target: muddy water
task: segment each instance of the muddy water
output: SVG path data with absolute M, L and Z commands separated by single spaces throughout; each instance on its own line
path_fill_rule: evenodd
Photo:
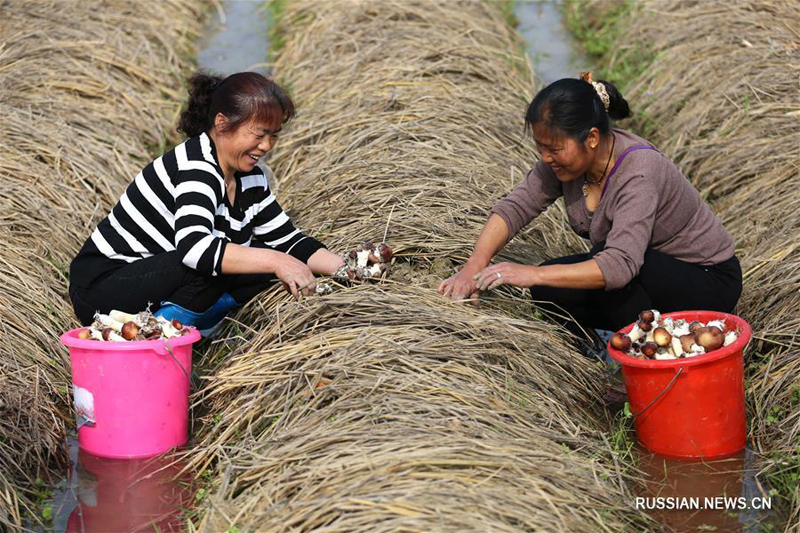
M 52 498 L 44 502 L 43 509 L 51 518 L 51 525 L 45 530 L 59 533 L 64 532 L 185 531 L 186 518 L 183 514 L 192 501 L 194 492 L 190 476 L 179 475 L 182 465 L 165 456 L 136 460 L 107 459 L 89 454 L 78 448 L 76 439 L 70 438 L 68 442 L 71 468 L 68 476 L 55 487 Z M 45 531 L 40 528 L 31 528 L 37 531 Z
M 269 72 L 270 68 L 268 61 L 269 40 L 268 35 L 269 14 L 266 1 L 248 0 L 221 0 L 212 14 L 211 19 L 201 35 L 199 43 L 198 66 L 226 75 L 243 71 Z
M 711 461 L 686 461 L 667 458 L 653 454 L 637 446 L 634 453 L 645 482 L 636 492 L 636 505 L 645 510 L 658 522 L 672 531 L 718 531 L 750 533 L 769 529 L 769 522 L 775 522 L 775 517 L 768 507 L 775 503 L 763 492 L 755 480 L 754 455 L 747 449 L 729 458 Z
M 561 9 L 562 2 L 555 0 L 516 0 L 514 4 L 514 14 L 518 21 L 517 30 L 527 42 L 527 51 L 533 61 L 537 76 L 545 84 L 567 77 L 577 78 L 580 70 L 589 70 L 588 62 L 579 45 L 567 28 Z

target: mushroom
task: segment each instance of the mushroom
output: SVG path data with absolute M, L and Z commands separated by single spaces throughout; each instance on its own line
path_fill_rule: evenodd
M 692 352 L 692 346 L 696 343 L 696 339 L 695 335 L 690 333 L 690 334 L 680 336 L 679 339 L 683 352 Z
M 653 322 L 655 318 L 655 314 L 654 314 L 653 310 L 642 310 L 644 311 L 640 312 L 639 317 L 640 322 L 648 323 L 648 324 Z
M 138 315 L 135 315 L 121 311 L 117 310 L 111 310 L 108 315 L 110 317 L 119 322 L 123 324 L 130 321 L 138 322 Z
M 357 265 L 355 266 L 362 267 L 366 267 L 368 264 L 370 255 L 372 255 L 369 250 L 362 250 L 357 253 Z
M 669 360 L 674 359 L 677 357 L 676 356 L 664 350 L 659 350 L 655 355 L 655 359 L 658 360 Z
M 631 339 L 633 343 L 637 343 L 645 334 L 640 327 L 638 323 L 635 323 L 628 335 Z
M 724 339 L 723 346 L 727 346 L 731 344 L 736 341 L 738 337 L 737 333 L 733 331 L 728 331 L 730 332 L 725 333 Z
M 697 344 L 703 347 L 706 353 L 717 349 L 723 346 L 724 341 L 724 337 L 721 331 L 717 327 L 711 326 L 706 326 L 697 329 L 695 333 L 697 340 Z
M 651 331 L 653 326 L 651 322 L 641 321 L 641 319 L 638 323 L 639 328 L 643 331 L 647 332 Z
M 124 323 L 117 320 L 106 314 L 96 313 L 94 317 L 95 319 L 95 323 L 98 324 L 104 328 L 110 328 L 116 332 L 121 332 L 123 324 Z
M 653 342 L 646 342 L 641 348 L 642 354 L 651 359 L 654 357 L 658 350 L 658 346 Z
M 621 351 L 626 352 L 631 348 L 632 344 L 631 338 L 627 335 L 621 332 L 617 332 L 612 336 L 610 340 L 610 344 L 613 349 Z
M 653 332 L 654 342 L 660 347 L 668 347 L 671 343 L 672 337 L 668 331 L 663 327 L 657 327 Z
M 671 340 L 671 346 L 673 354 L 677 357 L 683 356 L 684 350 L 680 338 L 672 335 Z
M 121 333 L 122 337 L 126 340 L 132 340 L 137 336 L 139 332 L 139 328 L 134 321 L 128 321 L 123 324 L 121 329 Z
M 699 328 L 703 326 L 701 322 L 694 320 L 696 321 L 692 321 L 689 325 L 689 329 L 690 333 L 695 333 Z
M 393 256 L 393 252 L 391 248 L 385 243 L 381 243 L 378 247 L 378 252 L 383 263 L 387 263 L 391 260 Z
M 183 325 L 179 320 L 175 319 L 174 318 L 171 322 L 172 327 L 177 330 L 181 330 L 183 329 Z

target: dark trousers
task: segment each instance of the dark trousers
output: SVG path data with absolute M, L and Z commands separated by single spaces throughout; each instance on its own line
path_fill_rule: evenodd
M 566 310 L 579 324 L 585 327 L 615 331 L 635 321 L 642 310 L 655 308 L 662 313 L 687 310 L 706 310 L 732 312 L 742 291 L 742 274 L 738 259 L 734 257 L 717 265 L 705 266 L 683 262 L 663 253 L 647 248 L 639 274 L 625 287 L 614 291 L 581 289 L 569 289 L 537 286 L 530 289 L 532 297 L 544 310 L 563 315 Z M 578 263 L 590 259 L 603 248 L 603 244 L 595 246 L 589 253 L 563 257 L 545 261 L 542 265 Z
M 83 326 L 91 323 L 95 312 L 107 313 L 113 309 L 134 313 L 144 310 L 149 304 L 151 311 L 157 311 L 162 302 L 169 301 L 192 311 L 202 313 L 212 306 L 225 292 L 229 292 L 237 303 L 244 304 L 276 281 L 272 274 L 205 275 L 183 265 L 177 251 L 160 254 L 128 264 L 103 277 L 87 289 L 71 286 L 69 291 L 75 312 Z

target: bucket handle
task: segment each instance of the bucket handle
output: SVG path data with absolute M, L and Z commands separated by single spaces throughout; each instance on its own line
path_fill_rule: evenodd
M 164 340 L 164 347 L 159 346 L 155 351 L 161 355 L 164 355 L 168 353 L 181 369 L 186 378 L 188 383 L 191 384 L 191 380 L 189 375 L 185 368 L 178 359 L 174 356 L 169 340 Z
M 641 415 L 645 412 L 661 397 L 672 388 L 678 377 L 683 371 L 685 367 L 681 366 L 677 370 L 668 385 L 652 400 L 643 409 L 636 413 L 632 413 L 631 415 L 633 418 L 637 417 Z

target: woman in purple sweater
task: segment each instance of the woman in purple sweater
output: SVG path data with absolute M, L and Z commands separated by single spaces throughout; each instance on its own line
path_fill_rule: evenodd
M 591 74 L 584 79 L 561 79 L 540 91 L 527 109 L 526 128 L 531 131 L 541 158 L 522 183 L 495 205 L 463 270 L 441 283 L 439 292 L 453 299 L 476 298 L 480 292 L 505 284 L 530 288 L 533 299 L 569 312 L 581 324 L 592 328 L 616 330 L 634 321 L 642 309 L 657 309 L 663 312 L 698 309 L 732 312 L 742 290 L 742 276 L 732 237 L 674 163 L 643 138 L 610 126 L 610 120 L 630 117 L 629 105 L 614 86 L 607 81 L 591 82 Z M 514 235 L 563 195 L 571 228 L 593 245 L 588 253 L 552 259 L 538 266 L 505 262 L 489 265 L 490 261 Z

